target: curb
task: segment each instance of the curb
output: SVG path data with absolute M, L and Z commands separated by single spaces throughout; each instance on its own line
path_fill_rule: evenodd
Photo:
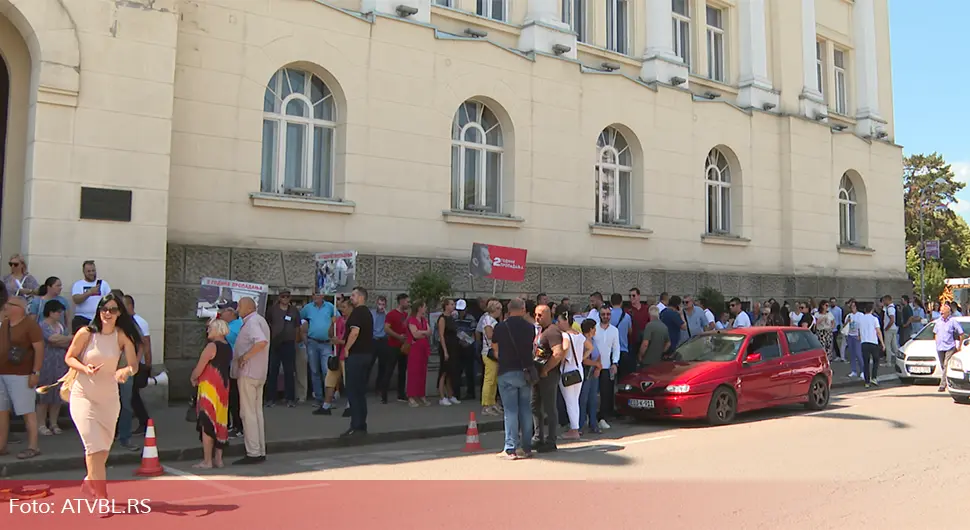
M 845 380 L 833 382 L 830 388 L 835 389 L 858 387 L 862 387 L 866 383 L 861 379 L 852 379 L 850 380 Z M 879 384 L 888 383 L 898 383 L 900 378 L 895 374 L 885 374 L 887 375 L 878 376 L 876 380 Z
M 350 442 L 339 438 L 313 438 L 272 441 L 267 441 L 267 453 L 271 456 L 275 454 L 360 446 L 435 438 L 466 434 L 468 425 L 441 426 L 400 431 L 373 433 Z M 0 464 L 0 477 L 48 472 L 84 469 L 84 460 L 80 453 L 76 455 L 37 460 L 19 461 Z M 202 446 L 190 447 L 192 448 L 158 450 L 160 463 L 202 459 Z M 111 454 L 107 462 L 107 466 L 131 465 L 140 463 L 142 457 L 140 453 L 129 453 Z M 478 423 L 479 433 L 502 431 L 504 427 L 504 420 L 499 419 Z M 245 455 L 245 446 L 240 443 L 231 445 L 224 451 L 224 457 L 240 457 Z

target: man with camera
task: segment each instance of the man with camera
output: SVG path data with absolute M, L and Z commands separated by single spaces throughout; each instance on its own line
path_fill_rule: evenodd
M 566 308 L 553 324 L 551 310 L 547 305 L 536 306 L 535 314 L 536 322 L 541 329 L 539 334 L 535 357 L 539 378 L 532 396 L 532 406 L 534 425 L 533 447 L 539 453 L 556 451 L 558 417 L 557 402 L 561 362 L 565 355 L 563 348 L 563 333 L 570 328 L 574 314 Z
M 32 318 L 27 318 L 27 300 L 19 297 L 12 297 L 7 300 L 4 308 L 5 317 L 0 324 L 0 456 L 6 455 L 11 413 L 24 417 L 28 439 L 28 448 L 17 455 L 17 459 L 29 459 L 40 455 L 38 435 L 38 424 L 35 409 L 36 396 L 34 390 L 38 383 L 44 355 L 43 337 L 39 324 Z

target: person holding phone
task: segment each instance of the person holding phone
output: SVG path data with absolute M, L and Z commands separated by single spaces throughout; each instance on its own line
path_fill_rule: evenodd
M 97 270 L 94 260 L 87 260 L 82 264 L 83 279 L 75 282 L 72 288 L 72 299 L 75 305 L 74 317 L 72 321 L 72 334 L 76 334 L 80 329 L 91 323 L 94 318 L 100 299 L 112 291 L 110 285 L 97 277 Z

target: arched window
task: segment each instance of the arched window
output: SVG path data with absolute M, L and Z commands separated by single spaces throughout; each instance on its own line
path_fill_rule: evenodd
M 452 165 L 452 208 L 456 210 L 466 210 L 493 213 L 499 213 L 501 208 L 500 199 L 501 195 L 500 184 L 502 179 L 503 139 L 501 126 L 495 114 L 482 103 L 470 100 L 462 104 L 456 113 L 453 124 Z
M 284 67 L 271 78 L 264 95 L 264 113 L 262 147 L 261 191 L 268 193 L 329 197 L 333 194 L 333 170 L 335 133 L 337 117 L 333 94 L 321 78 L 308 72 Z
M 597 157 L 595 167 L 596 199 L 596 223 L 631 225 L 631 205 L 632 155 L 627 141 L 618 130 L 612 127 L 608 127 L 600 133 L 597 142 Z
M 841 179 L 838 196 L 839 208 L 840 230 L 840 243 L 844 245 L 858 245 L 859 241 L 857 224 L 858 220 L 858 204 L 856 191 L 848 174 L 844 174 Z
M 727 158 L 719 149 L 715 148 L 709 152 L 706 164 L 707 222 L 707 232 L 713 234 L 725 234 L 731 232 L 731 210 L 732 206 L 731 187 L 731 169 Z

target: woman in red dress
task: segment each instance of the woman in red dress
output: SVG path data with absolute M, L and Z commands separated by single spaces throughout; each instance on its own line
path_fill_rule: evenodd
M 412 308 L 410 317 L 407 322 L 408 328 L 408 341 L 411 346 L 408 355 L 407 380 L 406 389 L 410 407 L 416 407 L 420 405 L 429 406 L 430 402 L 426 398 L 427 376 L 428 361 L 430 356 L 430 343 L 429 339 L 431 331 L 427 317 L 427 304 L 419 300 Z

